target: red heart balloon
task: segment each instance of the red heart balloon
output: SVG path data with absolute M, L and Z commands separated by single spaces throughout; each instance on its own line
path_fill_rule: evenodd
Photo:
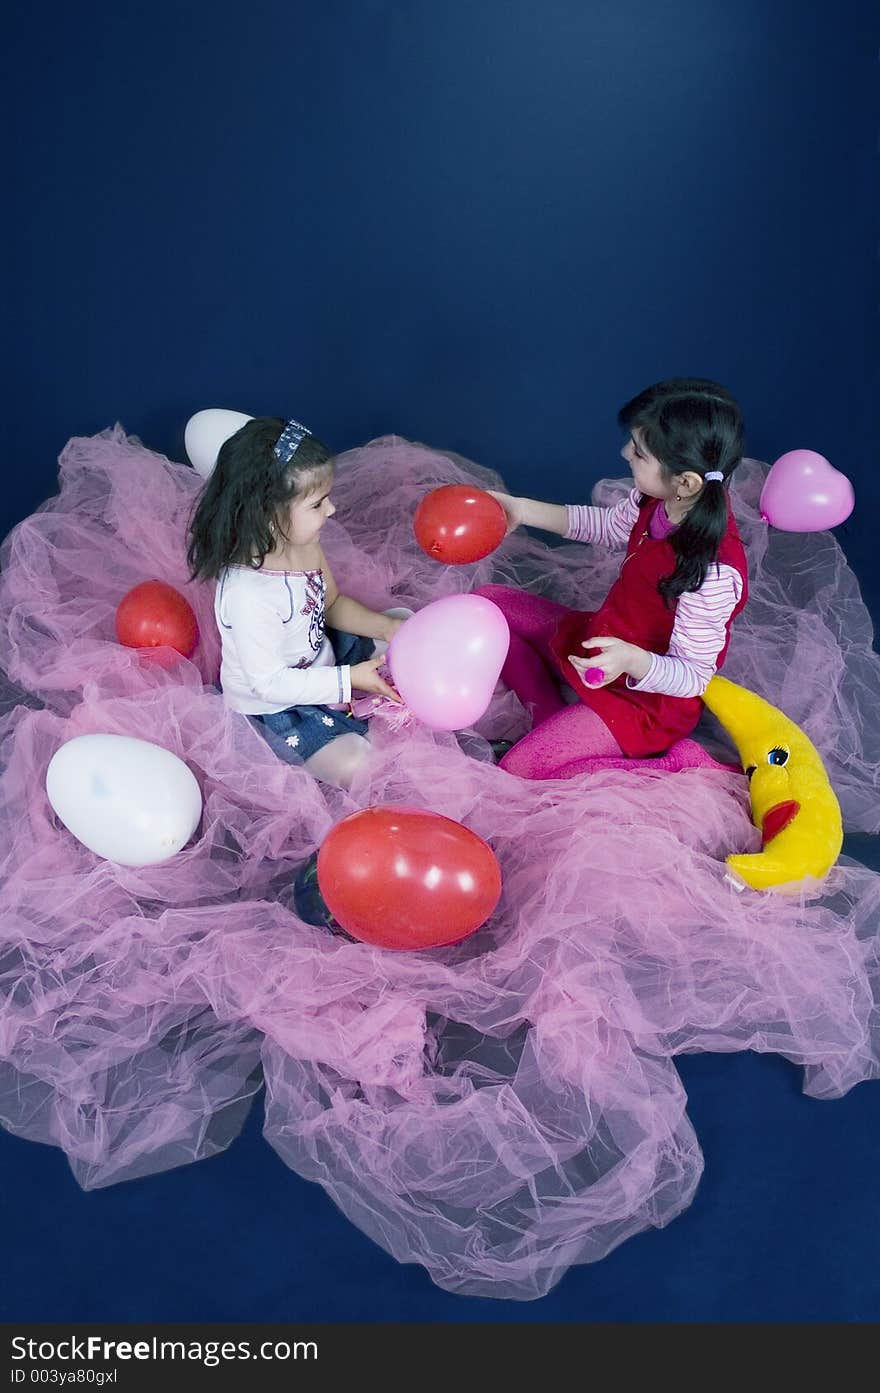
M 391 949 L 425 949 L 458 942 L 480 927 L 495 909 L 501 892 L 501 873 L 496 857 L 485 841 L 460 823 L 430 811 L 398 806 L 381 806 L 360 811 L 338 822 L 325 839 L 318 854 L 317 871 L 320 892 L 331 914 L 346 931 L 363 942 Z
M 136 586 L 125 595 L 117 608 L 115 622 L 117 637 L 124 646 L 141 649 L 169 647 L 188 658 L 194 651 L 198 638 L 198 629 L 195 615 L 187 600 L 173 587 L 159 580 L 150 580 Z
M 470 485 L 449 485 L 435 489 L 421 500 L 414 517 L 414 532 L 420 546 L 430 557 L 446 564 L 466 564 L 480 559 L 491 553 L 505 537 L 507 528 L 506 516 L 501 504 L 486 491 Z

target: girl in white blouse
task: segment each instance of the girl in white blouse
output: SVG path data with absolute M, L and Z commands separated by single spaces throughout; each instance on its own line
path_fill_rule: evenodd
M 328 448 L 298 422 L 256 417 L 225 442 L 190 523 L 188 558 L 193 579 L 216 580 L 215 614 L 222 641 L 220 684 L 226 703 L 253 720 L 282 759 L 305 763 L 318 777 L 347 787 L 368 752 L 367 723 L 354 717 L 349 706 L 353 689 L 399 701 L 399 696 L 378 672 L 386 646 L 403 620 L 400 614 L 380 614 L 339 591 L 320 544 L 320 531 L 335 509 L 330 497 L 335 468 Z

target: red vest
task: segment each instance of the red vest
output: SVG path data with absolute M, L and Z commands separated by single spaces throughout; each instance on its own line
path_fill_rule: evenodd
M 642 757 L 661 753 L 694 730 L 702 709 L 702 699 L 674 697 L 627 688 L 625 674 L 599 690 L 586 686 L 567 659 L 569 654 L 595 656 L 601 666 L 601 650 L 581 649 L 581 642 L 590 637 L 616 637 L 661 656 L 667 652 L 678 603 L 667 604 L 659 592 L 659 583 L 675 571 L 675 556 L 670 541 L 651 538 L 648 531 L 650 519 L 660 500 L 650 500 L 642 504 L 627 545 L 627 552 L 618 577 L 598 611 L 572 612 L 559 625 L 550 646 L 560 672 L 582 701 L 597 712 L 617 740 L 626 756 Z M 724 644 L 715 663 L 721 668 L 728 649 L 731 623 L 748 599 L 747 566 L 744 550 L 728 500 L 728 524 L 718 552 L 717 562 L 736 568 L 743 580 L 743 592 L 728 621 Z

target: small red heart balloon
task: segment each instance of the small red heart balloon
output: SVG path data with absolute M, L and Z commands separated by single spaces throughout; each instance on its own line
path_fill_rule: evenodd
M 137 585 L 124 596 L 116 611 L 115 624 L 118 640 L 125 646 L 141 649 L 169 647 L 188 658 L 192 655 L 198 640 L 198 629 L 195 615 L 189 603 L 179 591 L 162 581 L 154 579 Z
M 445 564 L 468 564 L 491 554 L 505 537 L 507 528 L 506 516 L 502 505 L 486 491 L 470 485 L 447 485 L 434 490 L 421 500 L 414 517 L 414 532 L 419 545 L 426 554 Z
M 501 873 L 496 857 L 485 841 L 460 823 L 430 811 L 400 806 L 379 806 L 357 812 L 339 822 L 326 837 L 318 854 L 317 873 L 320 892 L 331 914 L 348 933 L 363 942 L 391 949 L 425 949 L 458 942 L 480 927 L 495 909 L 501 893 Z

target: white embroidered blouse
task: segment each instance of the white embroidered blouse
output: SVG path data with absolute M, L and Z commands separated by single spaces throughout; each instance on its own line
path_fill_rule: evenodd
M 325 582 L 322 571 L 274 571 L 233 565 L 220 574 L 214 608 L 222 643 L 220 682 L 225 700 L 236 710 L 253 716 L 278 712 L 295 705 L 332 705 L 348 702 L 351 696 L 350 665 L 337 665 L 331 643 L 325 634 L 324 617 Z

